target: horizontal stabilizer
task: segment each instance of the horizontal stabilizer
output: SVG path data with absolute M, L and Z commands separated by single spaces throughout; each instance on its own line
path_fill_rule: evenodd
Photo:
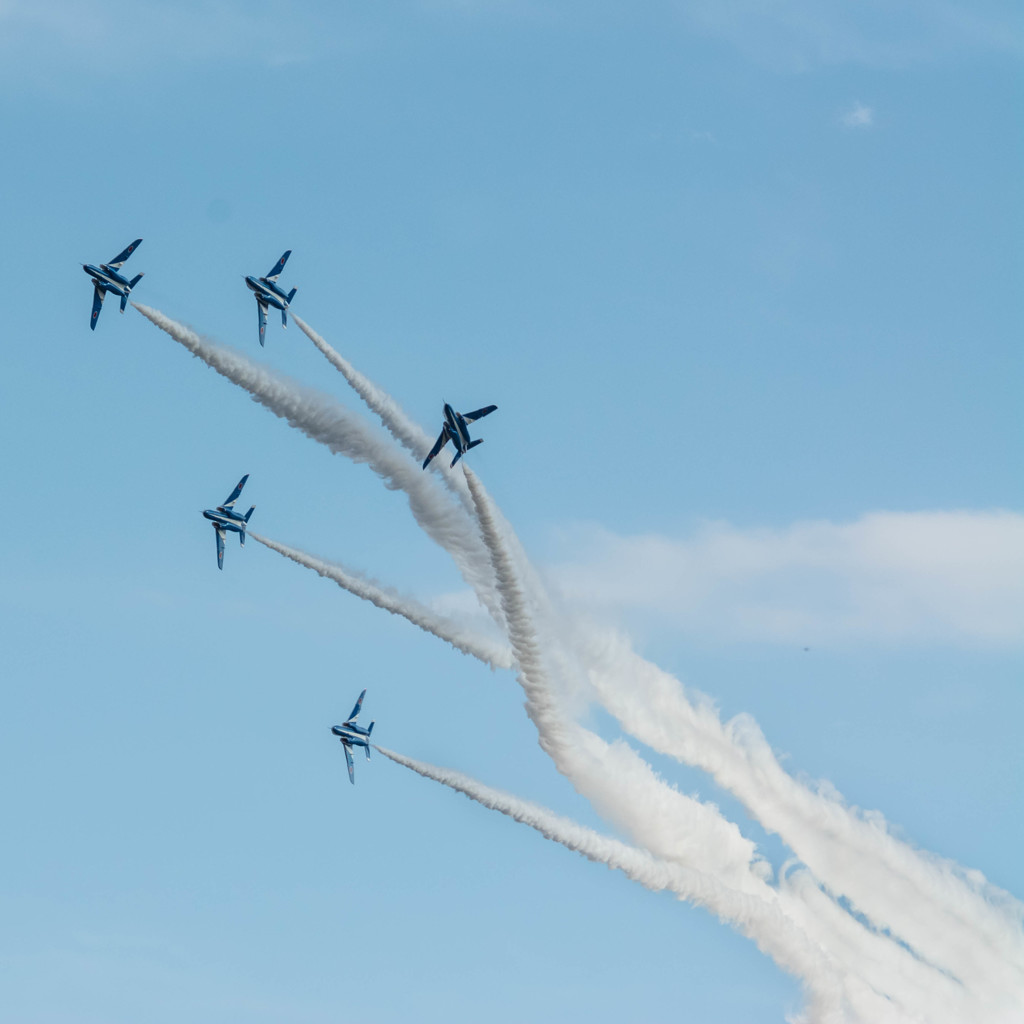
M 134 288 L 142 278 L 144 275 L 144 273 L 140 273 L 131 280 L 129 284 L 130 288 Z
M 255 505 L 248 510 L 244 518 L 247 524 L 255 509 Z
M 122 314 L 125 312 L 128 300 L 128 296 L 127 292 L 121 295 L 120 304 L 120 311 Z
M 467 447 L 467 451 L 473 448 L 482 443 L 484 439 L 481 438 L 471 442 Z
M 288 302 L 290 303 L 294 297 L 297 291 L 297 287 L 292 288 L 287 297 Z

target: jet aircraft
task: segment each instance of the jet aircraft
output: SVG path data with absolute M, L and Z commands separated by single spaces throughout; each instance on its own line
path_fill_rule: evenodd
M 215 509 L 203 511 L 202 515 L 213 523 L 216 536 L 217 558 L 218 568 L 222 570 L 226 531 L 238 532 L 240 538 L 240 545 L 244 547 L 247 525 L 254 510 L 254 506 L 243 516 L 233 511 L 233 507 L 248 479 L 247 473 L 239 482 L 223 504 Z
M 350 782 L 354 785 L 354 767 L 352 753 L 353 746 L 361 746 L 365 748 L 366 760 L 370 761 L 370 747 L 369 738 L 375 724 L 372 720 L 366 730 L 356 724 L 356 720 L 360 712 L 362 703 L 367 692 L 365 688 L 360 695 L 349 717 L 342 726 L 333 726 L 331 730 L 332 734 L 338 737 L 343 746 L 347 765 Z
M 448 403 L 444 403 L 444 424 L 437 440 L 423 463 L 423 470 L 441 450 L 449 439 L 453 441 L 456 453 L 450 465 L 452 467 L 472 448 L 482 443 L 483 439 L 470 441 L 467 425 L 489 414 L 497 409 L 497 405 L 491 405 L 466 414 L 457 413 Z
M 94 295 L 90 324 L 91 329 L 95 329 L 106 292 L 120 295 L 120 312 L 124 313 L 130 292 L 143 276 L 142 272 L 129 281 L 118 272 L 122 266 L 142 241 L 141 237 L 135 240 L 112 260 L 108 263 L 97 266 L 91 265 L 82 265 L 85 272 L 93 279 Z
M 259 337 L 261 348 L 265 343 L 265 332 L 267 321 L 268 307 L 272 306 L 281 311 L 283 328 L 287 326 L 287 309 L 298 288 L 294 288 L 286 294 L 277 284 L 277 280 L 291 254 L 288 249 L 265 277 L 245 276 L 245 282 L 248 288 L 254 292 L 258 307 L 259 323 Z

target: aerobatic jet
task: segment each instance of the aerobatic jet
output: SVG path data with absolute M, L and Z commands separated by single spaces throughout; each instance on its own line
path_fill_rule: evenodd
M 82 265 L 85 272 L 93 279 L 94 295 L 90 324 L 91 329 L 95 329 L 105 294 L 109 292 L 120 296 L 120 312 L 124 313 L 130 292 L 143 276 L 142 272 L 129 281 L 118 272 L 122 266 L 142 241 L 141 237 L 134 241 L 113 259 L 109 263 L 97 265 Z
M 245 282 L 248 288 L 254 292 L 258 307 L 259 323 L 259 337 L 261 348 L 265 343 L 265 335 L 268 307 L 272 306 L 281 311 L 283 328 L 287 326 L 287 310 L 298 288 L 295 288 L 286 294 L 276 283 L 291 253 L 288 249 L 265 277 L 245 276 Z
M 223 504 L 214 509 L 203 511 L 202 515 L 212 522 L 215 530 L 218 568 L 222 570 L 225 545 L 226 531 L 238 532 L 240 538 L 240 546 L 244 546 L 247 525 L 254 510 L 254 506 L 243 516 L 234 511 L 233 507 L 248 479 L 247 473 L 239 482 Z
M 366 730 L 356 724 L 356 720 L 360 712 L 362 703 L 367 691 L 363 689 L 349 717 L 342 726 L 333 726 L 331 730 L 332 734 L 338 737 L 343 746 L 347 765 L 350 782 L 354 785 L 354 767 L 352 753 L 353 746 L 361 746 L 365 748 L 366 760 L 370 761 L 370 745 L 369 738 L 375 724 L 372 720 Z
M 439 436 L 423 463 L 424 470 L 450 439 L 453 441 L 456 453 L 450 465 L 452 467 L 472 448 L 482 443 L 483 439 L 470 441 L 467 425 L 489 414 L 497 409 L 497 405 L 491 405 L 466 414 L 457 413 L 449 404 L 445 402 L 443 412 L 445 421 Z

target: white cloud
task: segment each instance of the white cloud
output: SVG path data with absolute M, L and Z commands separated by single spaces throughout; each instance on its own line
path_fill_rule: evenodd
M 873 125 L 874 117 L 874 113 L 873 109 L 857 101 L 842 117 L 842 123 L 846 126 L 852 128 L 868 128 Z
M 606 614 L 640 614 L 689 634 L 719 640 L 749 640 L 802 644 L 848 641 L 1024 645 L 1024 515 L 1007 512 L 940 511 L 912 513 L 871 512 L 853 523 L 799 522 L 783 529 L 743 529 L 721 522 L 703 524 L 691 537 L 681 539 L 650 535 L 623 538 L 597 527 L 586 527 L 576 539 L 582 554 L 555 570 L 555 578 L 573 599 Z

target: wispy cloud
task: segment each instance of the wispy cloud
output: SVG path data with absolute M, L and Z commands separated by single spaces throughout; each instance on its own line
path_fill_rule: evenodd
M 874 113 L 873 109 L 858 101 L 850 109 L 843 114 L 841 119 L 843 124 L 847 127 L 852 128 L 870 128 L 874 122 Z
M 734 0 L 726 5 L 715 0 L 690 0 L 680 7 L 681 16 L 694 30 L 729 43 L 756 61 L 782 71 L 799 72 L 820 65 L 851 64 L 894 67 L 930 61 L 966 51 L 999 51 L 1020 54 L 1024 49 L 1020 19 L 1010 10 L 952 0 L 924 3 L 919 0 L 868 0 L 855 4 L 837 0 L 779 0 L 770 4 L 752 0 Z
M 60 70 L 85 70 L 96 75 L 134 73 L 167 63 L 194 65 L 209 62 L 253 62 L 269 67 L 284 67 L 361 45 L 367 32 L 358 18 L 326 9 L 314 10 L 283 0 L 272 8 L 229 0 L 209 3 L 187 0 L 173 6 L 149 0 L 139 0 L 116 15 L 68 0 L 48 0 L 44 4 L 25 0 L 0 0 L 0 69 L 19 82 L 41 80 L 47 82 Z
M 744 529 L 720 522 L 704 524 L 686 539 L 652 535 L 621 537 L 597 527 L 585 527 L 575 538 L 580 555 L 556 570 L 556 577 L 575 599 L 615 614 L 637 611 L 696 636 L 791 643 L 826 641 L 917 642 L 1024 645 L 1024 515 L 1003 511 L 937 511 L 912 513 L 874 512 L 848 524 L 825 521 L 799 522 L 781 529 Z

